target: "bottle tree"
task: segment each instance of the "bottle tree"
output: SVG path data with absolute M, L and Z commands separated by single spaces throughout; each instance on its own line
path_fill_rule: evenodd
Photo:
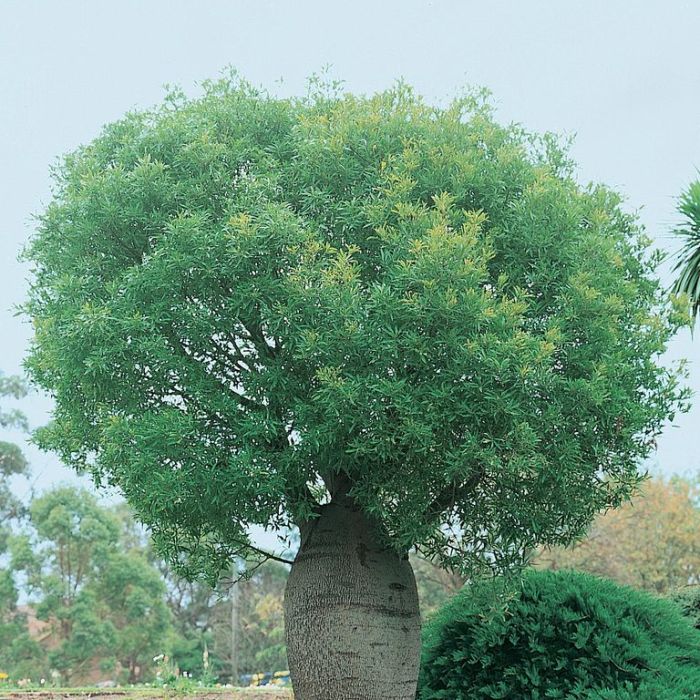
M 648 453 L 660 428 L 687 400 L 676 372 L 655 362 L 684 315 L 668 306 L 653 272 L 657 260 L 634 217 L 621 211 L 619 196 L 602 186 L 577 186 L 566 153 L 551 136 L 537 137 L 516 126 L 499 127 L 481 96 L 461 97 L 445 108 L 429 106 L 403 84 L 371 97 L 336 94 L 317 85 L 305 99 L 277 99 L 233 77 L 206 84 L 197 100 L 174 93 L 152 111 L 130 113 L 55 167 L 55 191 L 26 253 L 34 268 L 28 311 L 36 331 L 27 369 L 55 398 L 54 420 L 39 439 L 73 465 L 120 489 L 152 532 L 157 548 L 182 572 L 214 578 L 237 556 L 262 556 L 249 540 L 249 526 L 298 527 L 302 541 L 288 580 L 285 601 L 287 649 L 297 699 L 409 699 L 415 695 L 419 653 L 419 610 L 408 550 L 417 547 L 427 556 L 472 572 L 483 566 L 504 569 L 519 561 L 536 543 L 563 543 L 578 535 L 598 510 L 619 504 L 639 482 L 638 461 Z

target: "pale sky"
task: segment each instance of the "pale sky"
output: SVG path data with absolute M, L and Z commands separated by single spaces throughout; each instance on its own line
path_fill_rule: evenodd
M 544 1 L 400 0 L 357 0 L 352 3 L 309 0 L 202 0 L 186 2 L 179 0 L 0 0 L 0 369 L 6 373 L 19 373 L 30 330 L 12 311 L 24 298 L 26 270 L 15 257 L 32 230 L 32 217 L 49 199 L 49 167 L 56 157 L 95 137 L 101 126 L 133 108 L 147 107 L 161 100 L 164 84 L 177 84 L 193 95 L 200 80 L 217 77 L 226 65 L 234 66 L 249 80 L 281 94 L 302 94 L 308 77 L 330 64 L 332 76 L 344 80 L 348 91 L 368 93 L 388 87 L 401 76 L 432 102 L 443 101 L 470 84 L 491 89 L 501 122 L 518 121 L 531 130 L 576 134 L 573 155 L 579 164 L 579 180 L 605 182 L 623 193 L 660 247 L 676 249 L 670 230 L 677 221 L 676 199 L 700 168 L 700 3 L 669 0 Z M 675 340 L 664 362 L 686 356 L 691 362 L 690 385 L 699 393 L 695 408 L 666 429 L 653 460 L 664 474 L 700 470 L 700 337 L 685 333 Z M 56 459 L 29 448 L 34 487 L 41 490 L 59 481 L 76 480 Z M 46 420 L 51 401 L 35 394 L 21 404 L 35 426 Z M 30 484 L 16 481 L 17 492 L 25 496 Z

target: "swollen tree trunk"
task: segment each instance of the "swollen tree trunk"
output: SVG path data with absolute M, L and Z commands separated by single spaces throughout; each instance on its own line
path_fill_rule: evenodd
M 284 610 L 288 660 L 296 700 L 415 700 L 420 652 L 420 618 L 415 580 L 409 561 L 384 546 L 374 523 L 361 512 L 348 496 L 340 496 L 320 509 L 320 516 L 303 529 L 301 546 L 290 573 L 285 592 Z

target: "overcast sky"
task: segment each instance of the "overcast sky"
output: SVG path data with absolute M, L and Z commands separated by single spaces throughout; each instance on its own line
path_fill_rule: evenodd
M 281 94 L 302 94 L 308 77 L 325 66 L 352 91 L 368 93 L 388 87 L 399 76 L 408 80 L 431 102 L 444 101 L 468 84 L 491 89 L 501 122 L 517 121 L 533 130 L 577 134 L 573 149 L 580 181 L 600 180 L 621 190 L 660 247 L 675 249 L 670 230 L 677 221 L 676 200 L 700 167 L 700 3 L 668 0 L 543 2 L 520 0 L 506 2 L 459 0 L 357 0 L 352 3 L 303 0 L 199 1 L 153 0 L 0 0 L 0 369 L 6 373 L 19 373 L 29 334 L 28 326 L 14 315 L 13 307 L 24 299 L 26 270 L 15 257 L 32 230 L 32 216 L 49 200 L 49 167 L 56 157 L 95 137 L 101 126 L 133 108 L 147 107 L 161 100 L 163 84 L 177 84 L 196 95 L 198 81 L 217 76 L 227 64 L 234 66 L 248 79 Z M 654 460 L 665 474 L 700 469 L 700 395 L 695 409 L 666 430 Z M 75 478 L 52 457 L 30 450 L 34 486 L 40 490 L 56 482 Z M 700 393 L 700 339 L 685 333 L 674 342 L 665 361 L 686 357 L 691 361 L 691 386 Z M 46 420 L 51 403 L 43 396 L 34 395 L 22 403 L 35 426 Z M 15 488 L 24 496 L 30 484 L 18 481 Z

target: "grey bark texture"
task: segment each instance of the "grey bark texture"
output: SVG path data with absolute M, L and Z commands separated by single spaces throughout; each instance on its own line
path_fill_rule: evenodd
M 303 528 L 301 546 L 290 573 L 285 592 L 284 610 L 288 660 L 296 700 L 415 700 L 420 657 L 420 614 L 415 579 L 409 561 L 385 546 L 376 525 L 363 513 L 347 495 L 340 495 L 320 508 L 320 516 Z

